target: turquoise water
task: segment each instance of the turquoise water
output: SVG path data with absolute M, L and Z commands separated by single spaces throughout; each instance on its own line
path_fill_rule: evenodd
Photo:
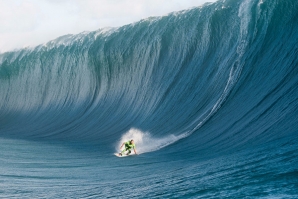
M 117 158 L 111 154 L 103 154 L 97 151 L 99 146 L 82 146 L 82 144 L 48 143 L 43 143 L 31 141 L 5 140 L 1 139 L 1 146 L 1 196 L 7 198 L 125 198 L 129 197 L 140 198 L 256 198 L 297 198 L 297 142 L 293 141 L 286 143 L 287 147 L 283 146 L 277 146 L 273 143 L 269 143 L 265 146 L 252 150 L 244 150 L 240 152 L 205 157 L 200 154 L 185 154 L 178 156 L 161 152 L 146 153 L 135 157 Z
M 5 198 L 218 198 L 298 198 L 297 140 L 298 136 L 298 2 L 279 0 L 227 0 L 214 3 L 160 17 L 151 18 L 121 27 L 63 36 L 40 46 L 0 54 L 0 197 Z M 123 158 L 114 157 L 122 142 L 134 138 L 139 155 Z

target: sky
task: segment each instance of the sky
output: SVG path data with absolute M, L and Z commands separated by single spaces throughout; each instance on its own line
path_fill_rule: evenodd
M 187 9 L 204 4 L 206 2 L 213 2 L 217 0 L 0 0 L 0 53 L 30 46 L 35 46 L 54 39 L 60 36 L 68 34 L 77 34 L 84 31 L 92 31 L 107 27 L 118 27 L 127 24 L 132 23 L 151 16 L 161 16 L 171 12 Z

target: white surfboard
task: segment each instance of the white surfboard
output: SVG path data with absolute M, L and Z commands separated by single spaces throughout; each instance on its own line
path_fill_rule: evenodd
M 135 155 L 137 154 L 131 153 L 128 155 L 124 154 L 121 156 L 118 154 L 120 153 L 114 153 L 115 156 L 119 157 L 125 157 Z

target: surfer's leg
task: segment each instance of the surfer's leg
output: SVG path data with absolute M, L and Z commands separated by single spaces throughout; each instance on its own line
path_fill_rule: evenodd
M 126 148 L 119 153 L 120 155 L 121 153 L 121 156 L 125 153 L 126 149 Z

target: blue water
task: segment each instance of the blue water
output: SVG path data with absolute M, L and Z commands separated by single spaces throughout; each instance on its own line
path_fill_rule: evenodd
M 39 46 L 0 54 L 0 198 L 213 198 L 298 198 L 298 1 L 286 0 L 224 0 L 160 17 L 153 17 L 118 28 L 108 28 L 76 35 L 66 35 Z M 139 155 L 122 158 L 114 156 L 121 143 L 134 138 Z

